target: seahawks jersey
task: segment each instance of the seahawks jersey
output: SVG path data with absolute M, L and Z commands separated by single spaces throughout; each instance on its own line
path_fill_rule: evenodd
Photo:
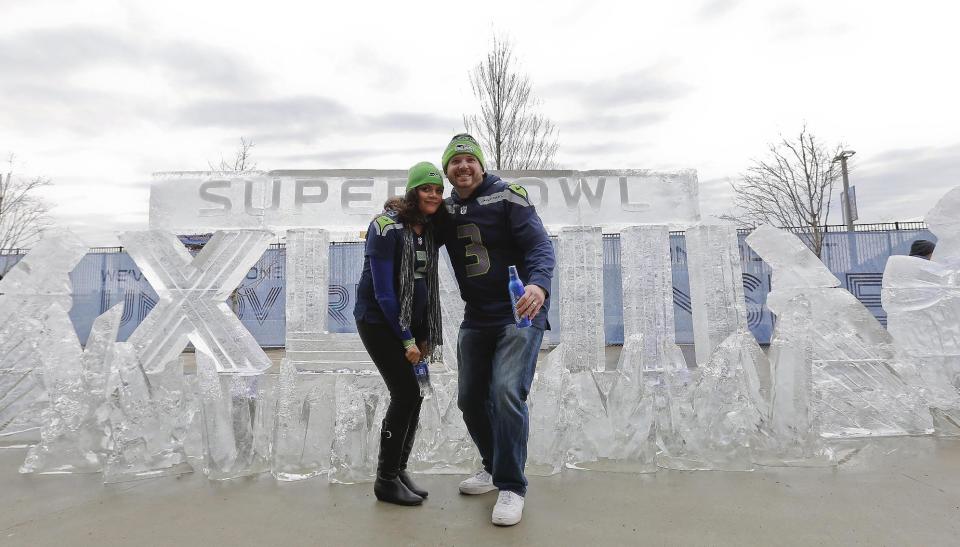
M 466 303 L 463 326 L 467 328 L 497 327 L 513 323 L 514 317 L 508 289 L 508 267 L 516 264 L 522 283 L 539 285 L 549 295 L 555 259 L 553 245 L 523 186 L 505 183 L 498 176 L 486 173 L 480 186 L 467 198 L 461 200 L 455 191 L 444 202 L 452 218 L 443 235 L 459 286 L 462 297 Z M 540 328 L 549 328 L 547 321 L 550 300 L 549 296 L 533 323 Z
M 403 224 L 399 222 L 395 212 L 391 211 L 377 216 L 368 227 L 363 268 L 357 288 L 354 316 L 356 320 L 371 323 L 386 323 L 402 340 L 413 336 L 420 340 L 424 337 L 427 301 L 426 271 L 427 263 L 427 252 L 424 235 L 415 235 L 414 296 L 411 321 L 412 334 L 401 329 L 399 323 L 399 282 L 403 243 Z M 377 295 L 375 289 L 374 276 L 378 275 L 378 271 L 372 267 L 372 260 L 391 265 L 381 274 L 390 278 L 379 285 L 389 287 L 394 290 L 386 295 Z

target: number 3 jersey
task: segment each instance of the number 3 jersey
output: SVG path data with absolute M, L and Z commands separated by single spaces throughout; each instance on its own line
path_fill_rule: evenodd
M 496 327 L 515 323 L 508 287 L 509 278 L 508 267 L 516 264 L 520 278 L 524 285 L 533 284 L 540 286 L 548 296 L 533 324 L 541 328 L 548 328 L 549 293 L 555 262 L 553 245 L 534 207 L 528 200 L 526 190 L 521 186 L 504 182 L 498 176 L 486 173 L 482 182 L 468 199 L 460 199 L 455 190 L 445 203 L 452 221 L 444 232 L 443 236 L 463 298 L 466 303 L 463 327 L 470 328 Z

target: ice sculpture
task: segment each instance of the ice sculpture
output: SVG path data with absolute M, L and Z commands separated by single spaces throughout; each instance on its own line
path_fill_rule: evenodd
M 565 366 L 572 372 L 605 371 L 604 347 L 603 274 L 602 237 L 600 227 L 583 226 L 565 228 L 560 232 L 558 257 L 560 306 L 559 312 L 561 327 L 561 341 L 565 348 Z
M 475 471 L 479 464 L 479 455 L 467 430 L 457 404 L 458 386 L 458 376 L 454 373 L 435 373 L 431 372 L 432 394 L 424 400 L 421 409 L 419 426 L 409 464 L 409 469 L 413 471 L 440 474 L 465 474 Z
M 49 230 L 41 241 L 0 280 L 0 437 L 22 434 L 39 427 L 41 410 L 48 405 L 42 384 L 42 369 L 39 348 L 44 342 L 40 334 L 43 330 L 41 323 L 43 317 L 52 314 L 61 314 L 56 320 L 62 324 L 70 323 L 66 313 L 72 306 L 72 285 L 68 276 L 87 251 L 87 247 L 71 232 L 64 230 Z
M 197 350 L 197 370 L 202 418 L 205 474 L 212 479 L 228 479 L 257 474 L 269 470 L 271 466 L 270 457 L 271 433 L 274 426 L 272 397 L 275 375 L 247 375 L 235 373 L 218 373 L 213 358 L 201 350 Z
M 39 373 L 34 373 L 31 368 L 27 370 L 11 369 L 9 370 L 0 370 L 0 447 L 7 446 L 21 446 L 35 440 L 42 408 L 48 403 L 42 387 Z
M 930 433 L 933 429 L 930 417 L 915 390 L 909 384 L 904 371 L 895 369 L 891 337 L 870 312 L 850 293 L 839 287 L 839 282 L 796 236 L 767 225 L 756 229 L 746 240 L 749 244 L 773 270 L 772 289 L 767 299 L 767 306 L 777 315 L 791 312 L 788 304 L 800 295 L 809 303 L 811 336 L 813 341 L 813 362 L 812 383 L 815 418 L 823 437 L 857 437 Z
M 697 363 L 702 364 L 709 360 L 714 350 L 722 341 L 735 332 L 747 329 L 747 318 L 738 241 L 735 227 L 723 225 L 695 225 L 686 230 L 686 241 L 694 336 Z
M 662 225 L 628 227 L 621 232 L 621 250 L 620 254 L 623 302 L 624 342 L 617 368 L 618 375 L 607 400 L 608 410 L 612 420 L 614 436 L 610 457 L 617 460 L 633 462 L 633 470 L 654 471 L 656 464 L 656 395 L 662 387 L 665 365 L 669 360 L 668 354 L 676 351 L 671 257 L 668 226 Z
M 554 351 L 561 357 L 564 368 L 570 373 L 563 384 L 560 420 L 567 423 L 563 445 L 567 465 L 576 466 L 599 460 L 602 448 L 608 445 L 612 433 L 611 425 L 604 408 L 604 399 L 612 382 L 605 371 L 603 318 L 603 283 L 602 236 L 599 226 L 564 227 L 560 232 L 558 246 L 558 260 L 560 295 L 560 323 L 568 327 L 561 330 L 561 344 Z
M 148 374 L 140 364 L 136 350 L 132 344 L 126 342 L 116 344 L 116 354 L 111 366 L 107 390 L 111 432 L 110 453 L 104 469 L 104 482 L 111 483 L 193 472 L 183 447 L 188 417 L 186 404 L 188 397 L 182 364 L 179 359 L 170 362 L 161 370 Z
M 459 329 L 464 317 L 465 304 L 461 297 L 458 285 L 445 246 L 439 253 L 438 275 L 439 279 L 439 298 L 441 307 L 442 325 L 442 333 L 444 344 L 443 353 L 443 363 L 431 364 L 431 372 L 438 372 L 458 371 L 457 354 L 456 348 L 459 334 Z
M 189 340 L 198 350 L 212 357 L 218 371 L 245 374 L 257 374 L 270 367 L 271 362 L 257 342 L 225 302 L 226 299 L 264 252 L 272 237 L 269 232 L 253 230 L 222 231 L 215 234 L 194 259 L 173 234 L 157 230 L 121 233 L 120 238 L 130 255 L 159 295 L 159 301 L 128 339 L 137 349 L 142 365 L 148 373 L 160 371 L 177 359 Z
M 936 262 L 954 269 L 960 269 L 960 186 L 948 192 L 924 218 L 933 233 L 937 235 L 938 239 L 936 248 L 932 258 Z
M 271 472 L 276 479 L 286 481 L 304 479 L 329 473 L 331 466 L 331 456 L 333 445 L 336 413 L 335 386 L 337 374 L 298 371 L 291 362 L 283 360 L 277 384 L 275 427 L 273 431 L 273 446 Z
M 744 329 L 732 333 L 717 346 L 708 360 L 696 369 L 687 369 L 682 355 L 677 347 L 669 354 L 658 404 L 658 442 L 661 450 L 657 460 L 662 467 L 686 470 L 750 470 L 753 466 L 751 449 L 754 436 L 763 419 L 758 406 L 761 401 L 760 388 L 755 371 L 765 358 L 752 333 Z
M 338 375 L 336 387 L 336 414 L 335 438 L 333 443 L 331 482 L 348 484 L 373 480 L 375 475 L 381 425 L 384 417 L 389 398 L 384 382 L 377 374 L 371 371 L 360 371 L 355 373 Z
M 564 363 L 564 347 L 561 343 L 551 351 L 544 362 L 538 364 L 534 379 L 528 399 L 529 413 L 529 428 L 527 472 L 534 475 L 554 475 L 562 470 L 566 460 L 566 451 L 567 429 L 566 418 L 563 414 L 563 397 L 568 385 L 570 373 Z
M 814 407 L 813 372 L 814 355 L 811 307 L 809 301 L 801 294 L 780 305 L 776 329 L 770 346 L 770 377 L 771 385 L 769 395 L 764 394 L 765 404 L 757 405 L 764 418 L 757 435 L 754 460 L 762 465 L 783 466 L 821 466 L 835 464 L 833 452 L 819 436 L 820 429 Z
M 892 256 L 888 259 L 882 282 L 882 304 L 887 313 L 887 328 L 896 343 L 897 357 L 902 366 L 914 368 L 922 380 L 920 386 L 931 410 L 937 435 L 960 435 L 960 307 L 960 202 L 960 188 L 954 188 L 925 216 L 929 227 L 939 237 L 932 261 L 906 256 Z
M 325 230 L 313 229 L 287 230 L 286 248 L 286 358 L 295 364 L 302 361 L 305 365 L 323 357 L 316 353 L 315 343 L 323 338 L 327 329 L 327 318 L 329 275 L 329 235 Z
M 265 228 L 279 231 L 299 227 L 322 227 L 332 231 L 335 236 L 364 230 L 388 197 L 403 195 L 407 177 L 406 170 L 319 170 L 224 172 L 181 172 L 157 174 L 150 188 L 150 227 L 178 233 L 200 233 L 211 230 Z M 641 170 L 549 171 L 497 171 L 503 178 L 526 188 L 545 226 L 553 232 L 570 225 L 603 225 L 616 229 L 625 225 L 648 223 L 689 224 L 700 220 L 697 174 L 688 169 L 671 172 Z
M 590 394 L 594 391 L 600 396 L 580 411 L 582 420 L 571 420 L 571 425 L 585 429 L 579 436 L 594 439 L 578 448 L 581 453 L 572 457 L 579 467 L 617 471 L 651 472 L 656 470 L 655 392 L 662 378 L 665 348 L 675 348 L 671 265 L 668 227 L 660 225 L 628 227 L 621 232 L 621 264 L 623 287 L 625 344 L 616 371 L 596 371 L 592 373 L 595 389 L 587 390 L 591 383 L 581 376 L 574 392 Z
M 606 467 L 601 467 L 612 471 L 655 472 L 657 467 L 656 456 L 658 450 L 656 443 L 656 411 L 655 407 L 656 389 L 662 379 L 662 370 L 653 370 L 646 368 L 641 356 L 643 352 L 636 350 L 644 346 L 641 335 L 637 335 L 623 347 L 619 364 L 625 368 L 616 370 L 606 400 L 606 407 L 613 431 L 612 440 L 606 454 Z M 641 361 L 640 372 L 634 373 L 624 372 L 634 368 L 631 362 Z
M 663 363 L 662 379 L 653 389 L 657 394 L 657 437 L 660 450 L 657 460 L 662 467 L 690 470 L 752 470 L 752 442 L 755 434 L 762 427 L 765 404 L 761 379 L 768 366 L 765 356 L 747 327 L 740 255 L 735 229 L 729 226 L 699 225 L 686 230 L 693 323 L 698 368 L 688 370 L 681 352 L 671 338 L 659 334 L 643 355 L 645 359 L 657 359 Z M 658 290 L 661 301 L 670 283 L 670 272 L 665 270 Z
M 82 350 L 66 311 L 57 303 L 51 306 L 43 322 L 42 343 L 38 349 L 42 363 L 49 404 L 41 413 L 41 442 L 30 449 L 20 469 L 21 473 L 100 472 L 107 457 L 110 433 L 109 416 L 105 391 L 110 368 L 115 356 L 115 345 L 123 308 L 122 303 L 116 305 L 95 320 L 88 338 L 86 349 Z
M 625 346 L 636 340 L 641 342 L 640 359 L 631 359 L 632 363 L 648 370 L 662 370 L 662 347 L 675 345 L 675 330 L 671 255 L 670 250 L 669 227 L 661 225 L 630 227 L 622 230 L 620 240 L 620 258 L 623 289 L 623 314 Z M 634 373 L 633 369 L 624 372 Z

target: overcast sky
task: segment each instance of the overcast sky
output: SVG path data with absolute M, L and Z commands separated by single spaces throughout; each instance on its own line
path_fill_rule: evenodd
M 822 139 L 856 150 L 850 182 L 856 184 L 861 222 L 919 219 L 946 190 L 960 184 L 960 42 L 956 29 L 960 8 L 952 1 L 873 2 L 845 0 L 709 0 L 697 2 L 519 2 L 329 2 L 108 1 L 0 0 L 0 154 L 15 153 L 20 174 L 49 176 L 55 184 L 46 192 L 57 223 L 74 229 L 89 245 L 116 245 L 115 231 L 146 228 L 150 174 L 157 171 L 206 169 L 209 162 L 234 153 L 241 135 L 255 142 L 254 157 L 261 169 L 384 168 L 404 169 L 421 160 L 437 161 L 451 134 L 462 130 L 462 115 L 476 109 L 467 74 L 485 56 L 493 30 L 508 35 L 542 102 L 542 110 L 560 127 L 558 162 L 566 169 L 697 169 L 704 213 L 724 213 L 730 206 L 729 183 L 780 134 L 795 135 L 804 124 Z

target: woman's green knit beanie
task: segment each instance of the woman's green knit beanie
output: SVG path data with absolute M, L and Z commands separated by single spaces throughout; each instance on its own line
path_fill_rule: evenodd
M 409 191 L 420 186 L 427 184 L 431 184 L 443 186 L 443 180 L 442 173 L 435 165 L 430 162 L 425 161 L 416 164 L 408 170 L 408 181 L 405 189 Z

